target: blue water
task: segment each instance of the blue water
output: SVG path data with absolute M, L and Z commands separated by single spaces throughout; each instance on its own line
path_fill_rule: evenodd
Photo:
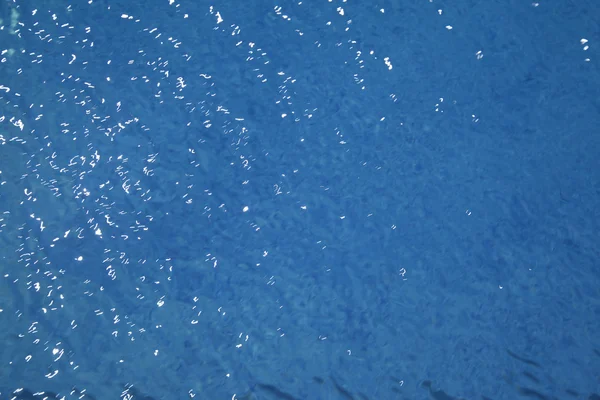
M 3 1 L 0 11 L 0 399 L 191 399 L 598 399 L 600 395 L 600 141 L 599 1 L 383 1 L 253 2 L 157 1 Z

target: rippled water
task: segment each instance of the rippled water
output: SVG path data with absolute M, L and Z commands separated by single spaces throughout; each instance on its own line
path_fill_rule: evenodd
M 101 1 L 4 1 L 0 3 L 0 220 L 0 399 L 135 399 L 516 399 L 597 399 L 600 392 L 600 280 L 597 269 L 600 252 L 600 153 L 597 51 L 600 5 L 592 1 L 544 3 L 510 1 L 498 6 L 476 1 L 360 2 L 340 0 L 307 2 Z

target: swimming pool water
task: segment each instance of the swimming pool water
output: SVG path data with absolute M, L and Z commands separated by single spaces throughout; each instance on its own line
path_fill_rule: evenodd
M 600 4 L 593 1 L 526 2 L 436 1 L 361 2 L 338 0 L 311 2 L 99 1 L 14 1 L 0 3 L 0 327 L 0 399 L 135 399 L 597 399 L 600 394 L 600 278 L 598 271 L 600 232 L 600 109 L 598 55 Z

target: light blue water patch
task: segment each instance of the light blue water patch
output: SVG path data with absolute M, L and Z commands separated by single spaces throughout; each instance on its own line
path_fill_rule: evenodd
M 63 399 L 433 399 L 597 398 L 600 392 L 599 281 L 600 138 L 596 132 L 600 112 L 597 59 L 599 5 L 589 0 L 575 3 L 393 2 L 355 4 L 351 1 L 293 2 L 94 2 L 4 1 L 0 6 L 0 319 L 3 346 L 0 355 L 0 399 Z

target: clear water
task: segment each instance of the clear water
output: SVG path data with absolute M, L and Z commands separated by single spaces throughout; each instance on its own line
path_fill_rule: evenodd
M 218 4 L 201 1 L 5 1 L 0 2 L 0 281 L 0 399 L 134 399 L 598 399 L 600 362 L 600 187 L 599 82 L 600 3 L 593 1 L 411 1 L 225 2 Z

